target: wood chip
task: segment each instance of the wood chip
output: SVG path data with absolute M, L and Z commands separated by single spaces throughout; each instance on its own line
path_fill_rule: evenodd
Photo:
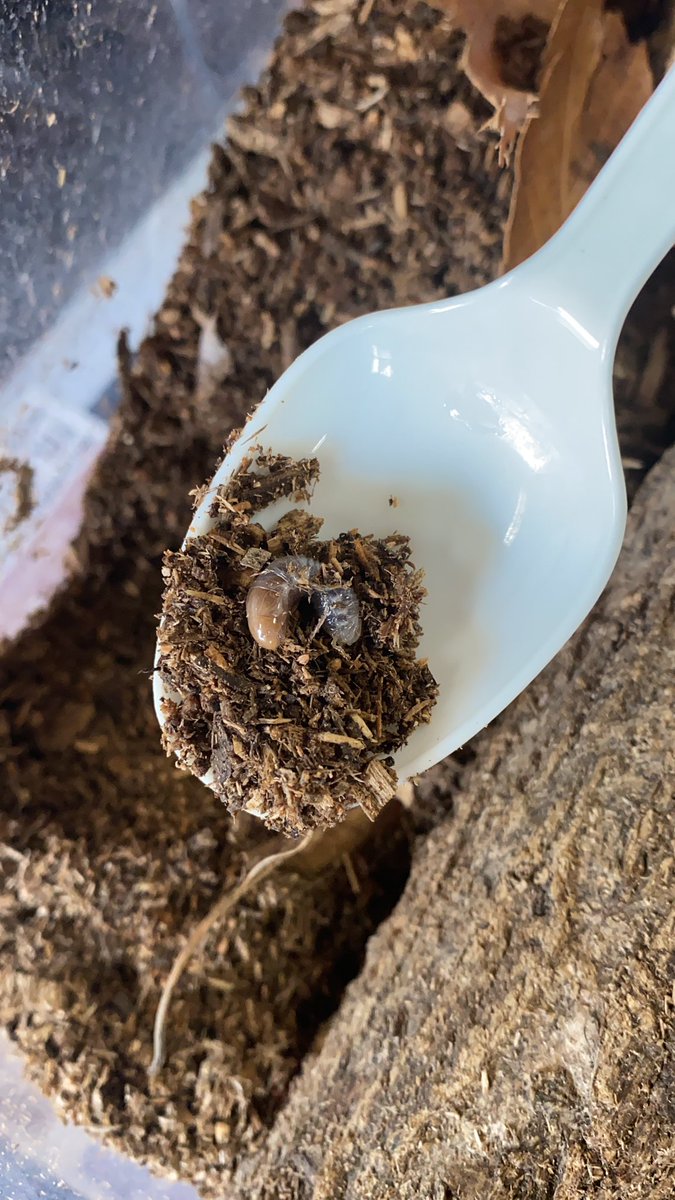
M 552 29 L 546 55 L 537 119 L 530 123 L 518 147 L 515 169 L 515 184 L 505 238 L 504 269 L 512 268 L 544 244 L 564 222 L 651 94 L 653 86 L 645 45 L 631 45 L 620 14 L 605 12 L 602 0 L 566 0 Z
M 434 6 L 449 14 L 466 33 L 467 39 L 462 65 L 468 77 L 494 108 L 494 116 L 489 125 L 500 133 L 499 156 L 502 165 L 508 164 L 519 134 L 525 123 L 533 115 L 537 103 L 539 62 L 546 40 L 546 32 L 556 14 L 560 0 L 485 0 L 481 4 L 471 0 L 429 0 Z M 517 49 L 520 53 L 521 65 L 518 74 L 514 74 L 514 53 Z

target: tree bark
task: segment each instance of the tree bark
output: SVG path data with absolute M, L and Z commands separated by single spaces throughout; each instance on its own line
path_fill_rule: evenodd
M 480 1200 L 600 1197 L 604 1200 L 664 1200 L 675 1193 L 674 953 L 675 899 L 673 845 L 675 774 L 675 450 L 648 477 L 632 510 L 625 549 L 609 589 L 588 622 L 545 672 L 477 744 L 477 754 L 450 816 L 421 847 L 403 899 L 372 940 L 365 968 L 353 983 L 323 1042 L 298 1078 L 262 1157 L 240 1167 L 236 1194 L 251 1200 Z M 435 786 L 449 769 L 441 766 L 423 786 Z

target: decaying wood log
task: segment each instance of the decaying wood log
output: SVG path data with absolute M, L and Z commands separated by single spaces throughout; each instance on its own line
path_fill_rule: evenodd
M 517 1200 L 662 1199 L 675 1195 L 674 939 L 675 915 L 673 820 L 675 813 L 675 455 L 672 450 L 646 479 L 631 514 L 627 542 L 611 586 L 590 620 L 545 673 L 482 739 L 451 816 L 423 845 L 399 906 L 373 939 L 364 971 L 352 985 L 323 1043 L 307 1064 L 276 1124 L 264 1158 L 239 1169 L 239 1194 L 250 1200 Z

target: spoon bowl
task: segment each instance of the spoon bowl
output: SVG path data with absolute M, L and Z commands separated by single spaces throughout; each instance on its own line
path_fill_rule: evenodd
M 501 279 L 457 299 L 368 315 L 329 333 L 296 360 L 261 403 L 213 478 L 212 489 L 225 482 L 255 444 L 295 458 L 317 456 L 322 474 L 308 507 L 324 520 L 322 537 L 355 528 L 381 537 L 397 530 L 410 536 L 414 564 L 424 570 L 427 596 L 422 612 L 421 650 L 439 683 L 439 698 L 429 724 L 418 728 L 394 759 L 401 782 L 439 761 L 484 727 L 531 681 L 571 636 L 601 593 L 619 553 L 625 524 L 626 500 L 613 411 L 611 371 L 618 332 L 633 297 L 673 241 L 675 218 L 670 201 L 675 183 L 673 78 L 667 78 L 566 225 L 536 256 Z M 186 540 L 211 527 L 208 494 L 194 515 Z M 158 716 L 162 721 L 163 683 L 157 670 L 153 678 Z M 284 510 L 276 505 L 259 518 L 270 526 Z M 667 133 L 670 153 L 661 153 Z

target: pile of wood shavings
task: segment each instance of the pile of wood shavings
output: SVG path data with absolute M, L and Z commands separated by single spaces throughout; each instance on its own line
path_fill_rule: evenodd
M 419 610 L 424 594 L 420 573 L 411 564 L 408 538 L 396 533 L 381 540 L 352 531 L 326 541 L 317 540 L 322 521 L 301 508 L 288 511 L 268 533 L 253 517 L 281 497 L 305 500 L 320 471 L 317 459 L 295 461 L 262 452 L 245 460 L 226 485 L 220 487 L 210 513 L 217 521 L 209 533 L 193 538 L 182 551 L 167 553 L 158 669 L 170 695 L 164 701 L 164 744 L 187 769 L 200 776 L 211 770 L 214 790 L 233 812 L 243 808 L 262 817 L 267 825 L 292 836 L 336 824 L 357 803 L 372 820 L 395 792 L 397 780 L 391 757 L 420 723 L 429 719 L 438 688 L 426 662 L 415 657 L 420 637 Z M 288 556 L 305 556 L 319 564 L 326 584 L 352 588 L 360 605 L 363 631 L 354 646 L 340 646 L 310 613 L 298 614 L 279 650 L 261 649 L 252 638 L 246 619 L 246 592 L 266 562 Z

